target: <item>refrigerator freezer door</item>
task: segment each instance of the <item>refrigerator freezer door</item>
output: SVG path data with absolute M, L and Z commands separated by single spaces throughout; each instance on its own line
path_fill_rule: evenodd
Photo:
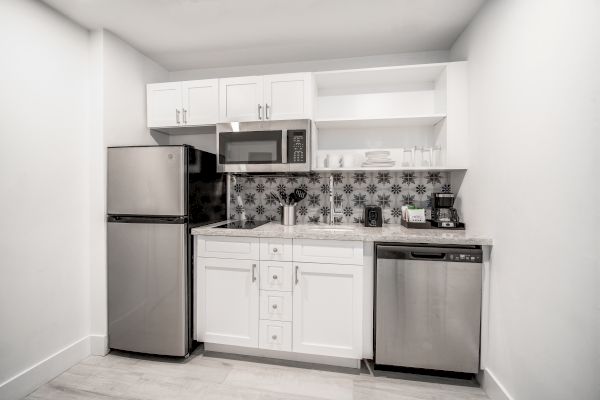
M 186 215 L 186 148 L 182 146 L 152 146 L 148 147 L 117 147 L 108 149 L 107 204 L 107 214 L 128 215 Z
M 187 260 L 187 224 L 118 223 L 108 222 L 108 296 L 109 348 L 161 355 L 184 356 L 188 353 L 188 312 L 189 302 L 187 290 L 189 276 Z

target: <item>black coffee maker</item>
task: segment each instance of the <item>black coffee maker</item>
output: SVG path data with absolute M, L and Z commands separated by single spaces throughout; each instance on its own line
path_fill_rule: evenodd
M 464 228 L 464 224 L 460 222 L 459 216 L 457 210 L 453 208 L 455 197 L 453 193 L 432 193 L 432 205 L 431 226 L 439 228 Z

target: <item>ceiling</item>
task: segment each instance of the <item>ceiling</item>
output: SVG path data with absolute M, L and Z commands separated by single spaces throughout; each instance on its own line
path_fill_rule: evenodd
M 89 29 L 107 28 L 171 71 L 187 69 L 290 62 L 448 49 L 469 22 L 485 0 L 42 0 L 51 6 Z

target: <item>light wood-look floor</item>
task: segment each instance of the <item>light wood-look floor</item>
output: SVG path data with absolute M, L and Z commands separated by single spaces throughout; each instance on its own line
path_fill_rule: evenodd
M 105 357 L 91 356 L 33 392 L 25 399 L 30 400 L 71 400 L 75 399 L 96 400 L 120 399 L 131 400 L 159 399 L 164 400 L 211 400 L 215 399 L 290 400 L 344 399 L 363 400 L 473 400 L 488 399 L 483 391 L 471 383 L 434 379 L 414 379 L 406 375 L 390 377 L 370 375 L 369 369 L 357 370 L 309 365 L 303 365 L 218 354 L 205 354 L 200 350 L 186 360 L 177 360 L 134 356 L 124 353 L 112 353 Z

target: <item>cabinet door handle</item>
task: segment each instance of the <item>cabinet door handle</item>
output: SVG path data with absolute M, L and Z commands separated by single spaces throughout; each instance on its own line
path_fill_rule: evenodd
M 266 103 L 265 106 L 265 119 L 269 120 L 267 119 L 271 118 L 269 116 L 269 111 L 270 107 L 268 103 Z
M 256 280 L 255 272 L 256 268 L 256 264 L 252 264 L 252 282 L 255 282 Z
M 278 307 L 277 304 L 273 304 L 272 307 L 275 311 Z
M 298 275 L 299 266 L 297 264 L 295 267 L 295 283 L 297 286 L 299 282 Z
M 176 109 L 176 123 L 179 124 L 180 124 L 180 113 L 179 109 Z
M 187 111 L 184 107 L 184 109 L 182 109 L 183 117 L 183 123 L 186 124 L 187 124 Z
M 258 104 L 258 119 L 261 120 L 262 120 L 262 105 L 260 104 Z

